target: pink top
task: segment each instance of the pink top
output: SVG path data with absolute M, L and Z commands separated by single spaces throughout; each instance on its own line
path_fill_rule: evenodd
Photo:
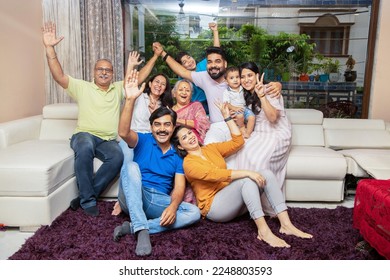
M 210 122 L 202 105 L 200 102 L 194 101 L 196 102 L 191 102 L 187 105 L 186 106 L 181 108 L 176 111 L 178 120 L 179 119 L 192 120 L 194 123 L 194 128 L 192 129 L 197 137 L 200 143 L 203 144 L 203 143 L 206 133 L 210 127 Z

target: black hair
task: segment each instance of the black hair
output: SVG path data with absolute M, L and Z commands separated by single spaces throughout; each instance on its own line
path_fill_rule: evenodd
M 177 55 L 175 60 L 179 63 L 182 64 L 181 59 L 185 56 L 190 54 L 184 51 L 180 51 Z
M 228 73 L 237 71 L 238 72 L 240 73 L 240 71 L 238 67 L 234 66 L 231 66 L 227 68 L 225 72 L 225 78 L 226 78 Z
M 186 155 L 187 157 L 188 152 L 182 149 L 179 149 L 178 146 L 180 145 L 179 136 L 178 138 L 178 133 L 181 129 L 186 128 L 186 126 L 180 125 L 175 128 L 175 129 L 170 140 L 171 143 L 175 149 L 179 156 L 181 156 L 183 159 Z
M 261 102 L 257 94 L 253 94 L 245 89 L 244 90 L 244 97 L 246 104 L 247 107 L 252 110 L 252 112 L 256 115 L 260 113 L 261 106 Z M 252 62 L 243 62 L 239 67 L 239 69 L 240 77 L 243 70 L 244 69 L 248 69 L 252 71 L 256 74 L 260 74 L 260 70 L 256 63 Z
M 173 99 L 171 93 L 171 88 L 170 81 L 167 75 L 166 75 L 162 73 L 157 73 L 149 78 L 146 84 L 145 91 L 149 96 L 151 91 L 149 84 L 151 82 L 158 76 L 162 76 L 165 78 L 166 82 L 166 86 L 165 90 L 161 95 L 159 99 L 161 102 L 161 106 L 165 106 L 172 107 L 173 105 Z
M 170 115 L 171 117 L 172 122 L 173 126 L 176 126 L 177 116 L 176 112 L 172 110 L 167 107 L 163 106 L 162 106 L 153 111 L 153 112 L 149 118 L 150 125 L 152 125 L 154 121 L 155 120 L 166 115 Z
M 225 60 L 226 62 L 226 55 L 224 50 L 220 47 L 211 46 L 206 49 L 206 58 L 209 54 L 213 54 L 213 53 L 221 55 L 224 61 Z

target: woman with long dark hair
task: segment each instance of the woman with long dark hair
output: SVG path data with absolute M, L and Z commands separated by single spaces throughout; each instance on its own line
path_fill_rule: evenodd
M 244 89 L 244 95 L 247 106 L 256 114 L 256 121 L 254 130 L 242 149 L 229 161 L 235 169 L 246 169 L 256 171 L 264 169 L 269 169 L 275 174 L 277 181 L 277 188 L 281 189 L 284 194 L 284 184 L 286 172 L 286 165 L 291 142 L 291 124 L 287 117 L 284 107 L 283 97 L 273 97 L 265 92 L 266 88 L 263 82 L 263 78 L 257 65 L 252 62 L 247 62 L 239 65 L 241 84 Z M 263 198 L 263 208 L 266 213 L 271 216 L 276 215 L 265 198 Z

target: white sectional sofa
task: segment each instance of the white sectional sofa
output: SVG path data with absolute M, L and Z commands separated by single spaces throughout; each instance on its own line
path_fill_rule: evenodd
M 77 186 L 74 171 L 74 154 L 70 146 L 70 138 L 76 126 L 78 109 L 76 104 L 53 104 L 44 107 L 42 115 L 21 119 L 0 124 L 0 223 L 10 226 L 21 227 L 22 230 L 33 230 L 42 225 L 48 225 L 69 206 L 70 201 L 77 196 Z M 108 189 L 103 195 L 107 197 L 115 197 L 117 180 L 115 180 L 113 188 Z M 102 164 L 97 159 L 95 163 L 96 168 Z
M 334 119 L 330 118 L 323 121 L 325 140 L 325 145 L 330 148 L 335 150 L 346 158 L 347 164 L 347 173 L 359 178 L 362 177 L 372 177 L 376 179 L 390 179 L 390 138 L 389 125 L 382 120 L 376 119 Z
M 52 104 L 44 107 L 42 115 L 17 120 L 0 124 L 0 223 L 10 226 L 19 227 L 23 230 L 33 230 L 42 225 L 48 225 L 69 206 L 70 201 L 77 196 L 77 187 L 73 168 L 74 158 L 73 152 L 69 145 L 69 140 L 76 125 L 78 108 L 76 104 Z M 344 197 L 344 180 L 347 173 L 352 168 L 347 153 L 335 149 L 341 147 L 331 144 L 337 139 L 337 135 L 331 138 L 329 132 L 336 127 L 340 126 L 341 131 L 345 130 L 342 125 L 344 120 L 336 124 L 331 120 L 323 119 L 322 112 L 311 109 L 288 109 L 287 113 L 292 123 L 293 134 L 292 145 L 287 164 L 287 171 L 285 188 L 286 200 L 291 201 L 342 201 Z M 115 198 L 118 190 L 118 178 L 102 195 L 106 198 Z M 381 126 L 380 128 L 384 143 L 383 150 L 390 151 L 389 135 L 382 132 L 390 133 Z M 371 150 L 373 144 L 368 140 L 362 142 L 361 146 L 365 146 Z M 366 120 L 355 120 L 356 126 L 365 127 Z M 102 163 L 96 159 L 95 170 Z M 364 170 L 364 164 L 360 161 L 359 166 Z M 358 142 L 359 138 L 349 140 Z M 382 177 L 387 177 L 386 171 Z M 387 166 L 390 161 L 382 165 Z M 373 132 L 367 130 L 367 134 Z
M 321 111 L 310 109 L 287 109 L 286 111 L 292 125 L 292 145 L 287 163 L 287 171 L 285 183 L 285 193 L 287 201 L 342 201 L 344 197 L 344 183 L 347 167 L 346 161 L 343 155 L 329 148 L 325 147 L 324 134 L 322 125 L 323 121 L 323 115 Z

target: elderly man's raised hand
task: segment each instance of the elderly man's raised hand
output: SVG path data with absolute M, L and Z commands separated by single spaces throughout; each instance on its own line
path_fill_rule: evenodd
M 53 47 L 56 45 L 62 40 L 63 40 L 64 36 L 56 37 L 56 27 L 55 23 L 51 22 L 46 22 L 42 28 L 41 28 L 43 36 L 43 42 L 45 46 L 46 47 L 51 46 L 49 47 Z
M 138 71 L 136 70 L 131 70 L 125 80 L 125 84 L 124 86 L 126 99 L 135 99 L 139 97 L 143 91 L 145 87 L 145 83 L 142 84 L 140 89 L 139 87 L 138 89 Z
M 140 58 L 140 54 L 136 51 L 131 51 L 129 54 L 128 60 L 128 64 L 135 66 L 141 65 L 140 64 L 144 61 L 139 59 Z

